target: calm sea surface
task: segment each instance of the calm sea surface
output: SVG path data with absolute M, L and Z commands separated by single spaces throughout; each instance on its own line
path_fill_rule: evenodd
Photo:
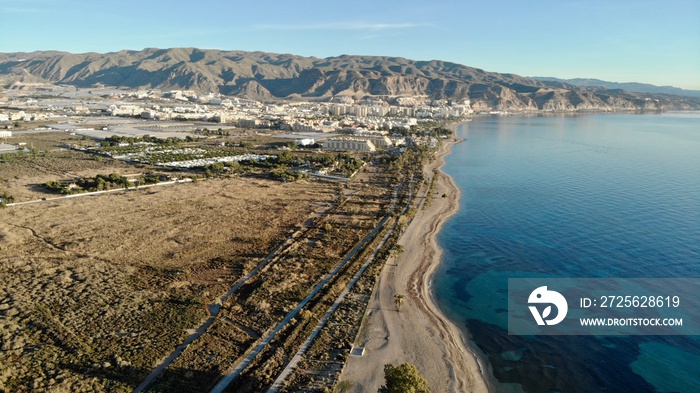
M 550 117 L 492 117 L 461 124 L 457 134 L 467 140 L 455 146 L 444 168 L 462 190 L 461 210 L 447 222 L 438 239 L 445 252 L 443 263 L 434 280 L 438 302 L 454 320 L 467 330 L 489 364 L 498 392 L 700 392 L 700 336 L 508 336 L 507 331 L 507 279 L 521 277 L 582 277 L 589 278 L 700 277 L 700 112 L 638 115 L 608 114 Z

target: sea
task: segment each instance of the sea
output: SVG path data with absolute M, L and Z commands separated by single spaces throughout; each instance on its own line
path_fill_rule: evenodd
M 440 306 L 465 332 L 483 364 L 486 376 L 496 392 L 700 392 L 700 336 L 519 336 L 507 334 L 508 278 L 542 277 L 569 278 L 653 278 L 700 277 L 700 111 L 656 114 L 605 114 L 502 116 L 479 118 L 459 124 L 456 134 L 465 141 L 454 146 L 442 169 L 453 178 L 461 190 L 460 211 L 446 222 L 437 239 L 444 251 L 442 263 L 434 278 L 435 295 Z

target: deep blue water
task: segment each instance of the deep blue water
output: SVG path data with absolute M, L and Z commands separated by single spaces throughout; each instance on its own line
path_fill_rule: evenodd
M 700 277 L 700 113 L 639 114 L 609 114 L 539 117 L 490 117 L 461 124 L 457 134 L 467 140 L 455 146 L 443 169 L 454 178 L 462 192 L 460 211 L 447 222 L 438 239 L 445 252 L 442 266 L 434 279 L 439 305 L 469 334 L 490 365 L 490 373 L 498 391 L 555 392 L 700 392 L 700 339 L 696 336 L 509 336 L 507 332 L 507 279 L 519 277 L 582 277 L 601 278 L 654 277 Z

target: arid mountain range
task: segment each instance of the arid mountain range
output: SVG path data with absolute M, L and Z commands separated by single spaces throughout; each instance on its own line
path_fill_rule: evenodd
M 619 89 L 632 92 L 658 94 L 662 94 L 683 96 L 700 97 L 700 90 L 687 90 L 671 86 L 659 86 L 648 84 L 631 82 L 627 83 L 610 82 L 597 79 L 583 78 L 563 79 L 548 77 L 533 77 L 533 79 L 544 81 L 556 81 L 571 84 L 576 86 L 591 87 L 601 87 L 609 89 Z
M 325 100 L 344 95 L 355 97 L 378 96 L 393 97 L 414 96 L 461 101 L 468 99 L 475 110 L 527 111 L 531 110 L 560 111 L 589 110 L 677 110 L 700 109 L 700 98 L 653 93 L 641 93 L 595 86 L 578 86 L 558 80 L 538 80 L 511 74 L 495 73 L 444 61 L 416 61 L 398 57 L 356 56 L 343 55 L 338 57 L 320 58 L 258 52 L 203 50 L 192 48 L 158 49 L 148 48 L 140 51 L 123 51 L 105 54 L 93 53 L 74 54 L 52 51 L 25 53 L 0 53 L 0 85 L 7 89 L 21 88 L 21 83 L 39 82 L 72 85 L 78 87 L 111 86 L 135 89 L 192 90 L 265 100 L 285 99 Z

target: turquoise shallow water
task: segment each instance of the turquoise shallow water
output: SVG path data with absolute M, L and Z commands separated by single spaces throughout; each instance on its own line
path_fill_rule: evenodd
M 444 167 L 462 190 L 461 210 L 447 222 L 438 239 L 445 251 L 443 263 L 435 278 L 436 296 L 447 314 L 467 330 L 490 364 L 494 380 L 525 392 L 700 392 L 700 339 L 696 336 L 620 336 L 616 337 L 570 336 L 508 336 L 507 331 L 507 279 L 519 277 L 590 277 L 601 278 L 650 277 L 700 277 L 700 113 L 649 114 L 603 114 L 538 117 L 496 117 L 477 119 L 459 126 L 458 135 L 467 140 L 455 146 Z

